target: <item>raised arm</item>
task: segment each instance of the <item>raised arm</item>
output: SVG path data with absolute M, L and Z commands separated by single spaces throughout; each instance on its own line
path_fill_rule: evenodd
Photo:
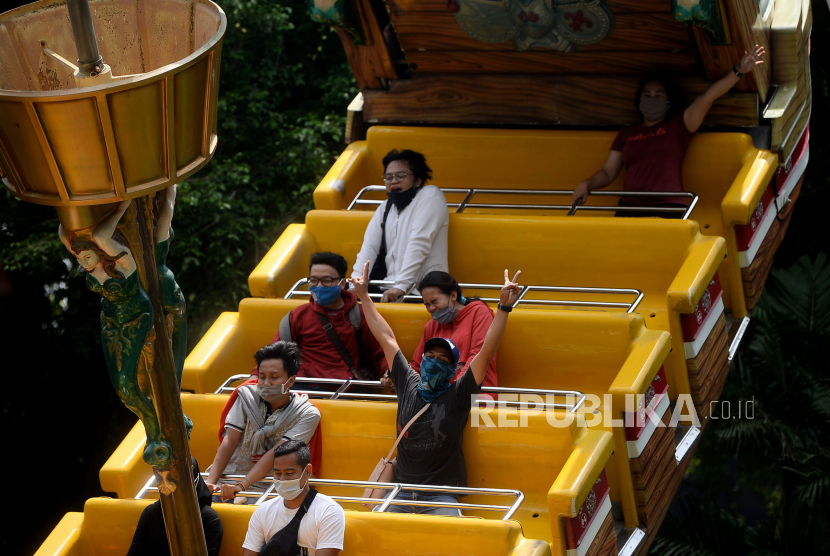
M 170 237 L 170 229 L 174 213 L 177 188 L 175 184 L 167 188 L 162 202 L 160 208 L 160 212 L 157 223 L 157 233 L 156 242 L 160 243 L 166 240 Z
M 613 182 L 619 174 L 623 166 L 623 159 L 621 151 L 611 150 L 605 163 L 601 169 L 590 177 L 580 183 L 574 191 L 572 201 L 572 208 L 576 206 L 584 204 L 589 191 L 604 188 Z
M 480 351 L 474 358 L 470 366 L 478 386 L 483 383 L 488 366 L 495 355 L 505 330 L 508 315 L 508 311 L 497 310 L 493 321 L 488 330 L 483 344 Z M 501 290 L 500 305 L 512 307 L 518 299 L 520 291 L 517 281 L 522 271 L 517 272 L 511 282 L 506 268 L 504 274 L 505 283 Z
M 684 122 L 688 130 L 693 133 L 699 129 L 706 115 L 716 100 L 728 92 L 740 79 L 734 72 L 730 71 L 727 75 L 716 82 L 704 93 L 698 97 L 684 112 Z M 761 58 L 765 53 L 764 48 L 756 44 L 748 54 L 745 50 L 742 60 L 738 65 L 738 71 L 744 74 L 752 72 L 756 66 L 763 64 Z
M 379 313 L 368 292 L 369 276 L 369 261 L 365 261 L 363 268 L 363 272 L 361 277 L 350 278 L 348 281 L 353 284 L 356 293 L 362 303 L 365 317 L 370 329 L 383 350 L 386 358 L 387 362 L 392 362 L 400 349 L 398 345 L 392 329 Z

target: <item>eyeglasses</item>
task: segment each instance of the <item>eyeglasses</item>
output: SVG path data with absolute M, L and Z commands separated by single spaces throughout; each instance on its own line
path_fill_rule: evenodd
M 316 287 L 320 285 L 327 287 L 339 284 L 344 278 L 338 277 L 332 277 L 328 276 L 320 278 L 314 277 L 308 277 L 307 279 L 309 287 Z
M 383 174 L 382 178 L 385 183 L 389 183 L 396 179 L 400 182 L 404 180 L 407 176 L 412 174 L 404 171 L 400 171 L 393 174 Z

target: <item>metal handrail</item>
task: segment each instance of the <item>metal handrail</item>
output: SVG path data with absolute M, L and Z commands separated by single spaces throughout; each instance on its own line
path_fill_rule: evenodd
M 520 490 L 423 485 L 401 483 L 388 483 L 365 481 L 322 479 L 311 478 L 308 483 L 315 486 L 341 486 L 357 488 L 365 488 L 369 487 L 392 491 L 386 499 L 342 496 L 330 496 L 333 500 L 341 502 L 367 504 L 378 506 L 374 511 L 380 513 L 385 512 L 390 505 L 403 506 L 442 507 L 472 510 L 505 511 L 502 520 L 510 520 L 524 500 L 524 495 Z M 402 491 L 433 492 L 451 492 L 461 494 L 478 494 L 498 496 L 516 496 L 516 501 L 510 506 L 498 505 L 440 502 L 412 501 L 394 499 Z M 257 497 L 257 506 L 269 499 L 277 496 L 272 476 L 266 476 L 261 481 L 271 481 L 271 485 L 264 492 L 248 491 L 237 492 L 236 496 L 248 498 Z M 155 476 L 152 476 L 135 497 L 142 500 L 148 492 L 157 492 Z M 246 475 L 230 475 L 221 475 L 221 479 L 242 480 Z M 207 477 L 210 473 L 203 472 L 201 477 Z
M 521 303 L 535 305 L 589 307 L 612 308 L 625 308 L 627 313 L 633 313 L 643 298 L 643 292 L 637 289 L 623 288 L 562 287 L 556 286 L 526 285 L 521 287 L 520 295 L 513 307 L 518 307 Z M 635 299 L 632 303 L 614 302 L 565 300 L 529 299 L 524 296 L 532 292 L 583 293 L 597 294 L 634 295 Z M 307 284 L 308 278 L 302 278 L 293 284 L 284 298 L 291 299 L 295 296 L 311 296 L 309 291 L 297 290 L 301 286 Z M 460 288 L 501 290 L 504 285 L 494 284 L 460 283 Z M 422 296 L 408 293 L 398 298 L 398 302 L 405 300 L 423 300 Z M 373 280 L 368 283 L 377 286 L 387 285 L 392 286 L 397 282 L 384 280 Z M 480 300 L 491 303 L 499 302 L 499 297 L 482 297 Z M 370 292 L 369 296 L 374 299 L 382 298 L 382 294 Z M 414 284 L 410 285 L 409 292 L 413 288 Z
M 480 393 L 551 396 L 563 397 L 567 400 L 573 397 L 574 403 L 558 403 L 560 402 L 531 404 L 517 400 L 503 400 L 481 399 L 476 400 L 479 405 L 495 404 L 496 406 L 517 407 L 521 409 L 540 408 L 544 410 L 563 409 L 570 412 L 574 412 L 586 401 L 586 395 L 580 391 L 521 388 L 495 387 L 481 387 Z M 292 387 L 291 392 L 299 394 L 306 394 L 309 398 L 326 399 L 356 399 L 386 401 L 397 401 L 397 396 L 393 394 L 379 394 L 352 392 L 347 391 L 354 386 L 365 386 L 379 388 L 384 388 L 379 381 L 302 377 L 296 376 L 295 383 L 334 385 L 339 385 L 336 391 L 331 392 L 312 390 L 303 390 Z M 249 374 L 237 374 L 227 378 L 213 394 L 223 394 L 230 393 L 236 388 L 229 386 L 235 382 L 246 380 L 252 376 Z
M 467 208 L 496 209 L 534 209 L 567 210 L 569 217 L 579 211 L 610 211 L 631 212 L 645 210 L 656 212 L 677 213 L 683 212 L 682 220 L 687 220 L 698 201 L 698 196 L 692 192 L 637 192 L 615 191 L 590 191 L 587 195 L 598 196 L 629 197 L 680 197 L 692 199 L 688 207 L 655 207 L 646 205 L 630 207 L 609 206 L 561 205 L 505 204 L 471 203 L 471 199 L 478 194 L 513 195 L 523 195 L 572 196 L 575 191 L 569 190 L 482 189 L 440 188 L 443 193 L 465 194 L 464 199 L 459 203 L 446 203 L 449 208 L 456 207 L 456 213 L 461 213 Z M 351 210 L 357 206 L 378 206 L 384 201 L 363 199 L 363 195 L 370 192 L 387 191 L 384 185 L 371 185 L 362 188 L 346 210 Z

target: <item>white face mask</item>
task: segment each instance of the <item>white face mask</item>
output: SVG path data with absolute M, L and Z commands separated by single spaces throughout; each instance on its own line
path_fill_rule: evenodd
M 264 386 L 261 384 L 257 384 L 258 393 L 262 399 L 269 403 L 275 403 L 281 399 L 289 391 L 290 387 L 287 382 L 277 386 Z
M 288 480 L 280 480 L 274 479 L 277 493 L 286 500 L 292 500 L 298 497 L 302 492 L 304 487 L 300 487 L 300 482 L 305 473 L 305 469 L 298 479 Z

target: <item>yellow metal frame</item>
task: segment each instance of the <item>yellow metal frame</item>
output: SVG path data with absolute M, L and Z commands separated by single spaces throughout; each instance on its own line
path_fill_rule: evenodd
M 666 332 L 647 330 L 643 316 L 576 311 L 529 310 L 514 311 L 500 347 L 497 368 L 499 384 L 506 387 L 575 390 L 599 396 L 612 395 L 615 411 L 606 417 L 604 404 L 598 408 L 603 414 L 603 422 L 598 428 L 613 433 L 615 452 L 608 473 L 613 499 L 622 501 L 627 523 L 631 526 L 637 525 L 636 505 L 624 429 L 605 425 L 612 419 L 622 419 L 626 407 L 625 394 L 643 395 L 671 351 L 671 336 Z M 182 387 L 201 393 L 214 392 L 230 375 L 247 373 L 253 366 L 251 353 L 271 341 L 276 325 L 286 313 L 307 301 L 272 299 L 244 299 L 240 305 L 240 313 L 223 313 L 186 360 Z M 412 305 L 379 305 L 379 310 L 390 323 L 405 354 L 414 353 L 429 317 L 423 307 Z M 113 456 L 116 467 L 122 465 L 120 457 Z
M 451 214 L 449 229 L 449 270 L 460 282 L 485 283 L 502 275 L 504 268 L 521 269 L 523 283 L 543 285 L 636 288 L 646 295 L 637 310 L 644 316 L 649 328 L 671 332 L 673 349 L 666 364 L 671 396 L 690 392 L 680 320 L 681 314 L 692 312 L 726 256 L 726 244 L 723 238 L 702 236 L 697 222 L 648 219 L 619 219 L 578 217 L 556 218 L 541 216 Z M 371 214 L 363 211 L 329 211 L 313 210 L 306 215 L 306 224 L 289 226 L 249 277 L 249 287 L 253 296 L 280 297 L 299 279 L 307 275 L 309 256 L 316 251 L 337 251 L 349 261 L 355 261 Z M 604 296 L 605 301 L 631 301 Z M 578 299 L 601 299 L 577 294 Z
M 424 552 L 454 554 L 471 553 L 496 556 L 546 556 L 552 554 L 548 542 L 525 538 L 517 521 L 468 519 L 462 527 L 453 528 L 451 533 L 440 534 L 443 517 L 393 514 L 371 514 L 347 510 L 344 554 L 356 556 L 379 554 L 408 554 L 410 546 L 420 546 Z M 34 556 L 121 556 L 127 552 L 140 514 L 151 501 L 143 500 L 119 500 L 104 498 L 94 498 L 87 501 L 83 512 L 67 512 Z M 241 548 L 254 507 L 218 504 L 214 506 L 222 521 L 224 533 L 220 556 L 238 556 Z
M 519 425 L 516 409 L 473 409 L 463 443 L 470 487 L 519 488 L 527 497 L 514 518 L 522 524 L 526 535 L 550 542 L 554 554 L 565 554 L 560 518 L 575 516 L 603 469 L 608 469 L 611 456 L 615 448 L 611 433 L 599 430 L 589 430 L 579 415 L 565 427 L 553 428 L 542 413 L 527 412 L 527 427 L 489 427 L 487 417 L 497 424 L 509 421 Z M 321 428 L 323 437 L 322 478 L 365 480 L 382 452 L 394 441 L 396 404 L 391 403 L 336 400 L 314 400 L 322 415 Z M 141 430 L 138 423 L 101 470 L 101 480 L 104 490 L 114 490 L 120 498 L 129 498 L 151 477 L 151 470 L 141 460 L 140 454 L 143 441 L 135 432 Z M 182 394 L 183 409 L 194 422 L 190 450 L 204 468 L 212 461 L 218 442 L 219 413 L 227 400 L 227 396 Z M 355 495 L 354 489 L 331 487 L 320 489 L 327 494 Z M 472 511 L 467 515 L 492 518 L 469 523 L 477 524 L 497 521 L 492 512 Z M 493 503 L 490 497 L 472 495 L 464 500 L 471 503 Z M 550 527 L 534 515 L 544 516 L 549 511 Z M 364 510 L 358 505 L 343 504 L 347 509 Z M 431 529 L 430 535 L 439 535 L 433 522 L 429 522 Z M 370 521 L 381 515 L 367 514 L 364 518 Z M 545 485 L 545 477 L 552 477 L 551 484 Z M 416 528 L 419 523 L 405 522 Z M 461 553 L 446 549 L 444 553 Z M 447 537 L 457 534 L 455 528 Z
M 381 183 L 382 157 L 391 149 L 413 149 L 425 154 L 434 174 L 433 184 L 443 188 L 518 189 L 570 190 L 603 164 L 616 132 L 517 130 L 394 127 L 376 126 L 369 129 L 366 140 L 349 145 L 316 188 L 314 194 L 315 208 L 326 210 L 341 210 L 346 208 L 362 187 Z M 738 133 L 696 133 L 687 153 L 683 173 L 685 187 L 699 195 L 699 201 L 690 218 L 699 222 L 704 235 L 724 237 L 727 242 L 728 258 L 721 274 L 725 306 L 732 309 L 735 318 L 742 318 L 746 312 L 734 226 L 748 224 L 752 213 L 778 167 L 778 156 L 772 152 L 755 148 L 749 135 Z M 476 195 L 476 202 L 517 203 L 552 203 L 550 198 L 542 200 L 519 196 Z M 556 218 L 566 218 L 561 212 L 523 210 L 515 212 L 522 215 L 544 214 Z M 616 203 L 616 198 L 590 197 L 588 205 L 606 205 Z M 607 190 L 622 190 L 625 170 Z M 468 213 L 490 213 L 507 214 L 506 210 L 468 209 Z M 585 212 L 586 217 L 607 218 L 609 213 Z M 568 198 L 557 198 L 554 204 L 567 204 Z M 450 200 L 461 200 L 458 195 Z

